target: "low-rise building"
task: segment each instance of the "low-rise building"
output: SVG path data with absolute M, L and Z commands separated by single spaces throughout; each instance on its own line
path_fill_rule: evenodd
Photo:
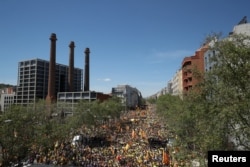
M 75 107 L 81 100 L 92 101 L 96 100 L 103 101 L 109 99 L 111 96 L 107 94 L 104 94 L 100 92 L 90 91 L 85 91 L 83 92 L 58 92 L 57 97 L 57 108 L 60 109 L 61 109 L 67 112 L 73 112 Z
M 5 112 L 14 102 L 15 94 L 13 93 L 14 94 L 10 94 L 2 93 L 4 94 L 0 94 L 0 111 Z
M 4 112 L 14 103 L 15 95 L 15 87 L 7 87 L 5 88 L 0 90 L 0 111 Z

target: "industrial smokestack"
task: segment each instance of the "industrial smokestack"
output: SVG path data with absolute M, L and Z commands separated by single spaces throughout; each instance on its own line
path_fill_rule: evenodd
M 50 49 L 50 55 L 49 70 L 48 87 L 48 93 L 46 99 L 47 102 L 50 103 L 55 102 L 56 98 L 55 93 L 55 75 L 56 59 L 56 39 L 57 41 L 56 34 L 54 33 L 52 33 L 50 38 L 51 42 Z
M 69 45 L 70 50 L 69 57 L 69 67 L 68 80 L 69 92 L 73 92 L 74 90 L 74 48 L 75 46 L 73 41 L 71 41 Z
M 90 52 L 89 48 L 86 48 L 85 51 L 85 65 L 84 80 L 84 91 L 89 91 L 89 78 L 90 80 L 89 75 L 89 56 Z

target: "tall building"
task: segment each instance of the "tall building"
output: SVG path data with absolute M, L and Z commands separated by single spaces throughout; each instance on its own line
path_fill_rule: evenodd
M 45 99 L 48 93 L 48 89 L 49 67 L 49 61 L 44 60 L 40 59 L 30 59 L 32 60 L 27 60 L 19 62 L 18 65 L 18 78 L 15 103 L 16 102 L 18 104 L 25 105 L 33 103 L 37 100 L 40 99 Z M 60 64 L 56 64 L 55 73 L 55 96 L 56 96 L 58 92 L 65 92 L 69 90 L 68 86 L 68 75 L 69 67 L 65 65 Z M 83 70 L 79 68 L 74 68 L 74 91 L 81 91 L 82 89 L 82 82 Z

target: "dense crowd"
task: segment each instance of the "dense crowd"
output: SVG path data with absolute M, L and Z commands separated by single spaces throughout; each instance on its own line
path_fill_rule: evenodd
M 130 111 L 125 114 L 118 120 L 111 120 L 96 127 L 89 128 L 84 126 L 78 129 L 77 133 L 73 134 L 65 141 L 61 143 L 56 142 L 54 148 L 44 153 L 43 148 L 34 148 L 30 154 L 29 161 L 34 164 L 47 164 L 61 166 L 75 166 L 98 167 L 118 167 L 122 166 L 131 167 L 146 167 L 148 166 L 153 167 L 170 166 L 170 156 L 166 147 L 167 131 L 164 126 L 155 115 L 155 113 L 150 109 L 146 110 L 140 110 Z M 82 141 L 73 144 L 72 139 L 75 134 L 80 134 L 89 140 L 94 138 L 99 140 L 95 140 L 95 145 L 90 145 L 86 144 Z M 103 140 L 103 136 L 105 136 L 105 141 Z

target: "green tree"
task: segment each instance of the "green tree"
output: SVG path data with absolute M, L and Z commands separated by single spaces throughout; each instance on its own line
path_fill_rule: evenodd
M 103 102 L 102 104 L 101 102 L 101 107 L 103 111 L 103 115 L 104 117 L 119 118 L 123 109 L 123 107 L 121 103 L 121 100 L 117 97 L 113 97 L 108 100 Z
M 12 108 L 7 111 L 2 116 L 0 120 L 0 140 L 5 150 L 4 161 L 6 162 L 17 161 L 23 158 L 27 155 L 28 151 L 31 146 L 34 139 L 34 131 L 35 127 L 33 126 L 34 120 L 32 119 L 33 117 L 26 107 L 17 106 L 13 106 Z
M 63 141 L 68 136 L 70 129 L 67 125 L 60 122 L 58 117 L 50 117 L 45 101 L 38 101 L 35 105 L 29 106 L 22 106 L 14 105 L 0 117 L 0 142 L 4 148 L 4 162 L 7 167 L 8 163 L 17 161 L 22 160 L 27 157 L 30 152 L 31 148 L 36 149 L 40 149 L 46 153 L 49 149 L 53 148 L 55 141 Z
M 211 83 L 205 85 L 206 89 L 210 91 L 209 94 L 209 103 L 212 106 L 216 106 L 216 115 L 221 124 L 223 123 L 223 128 L 226 133 L 227 131 L 227 137 L 237 140 L 236 145 L 240 146 L 244 149 L 250 150 L 250 120 L 249 122 L 250 114 L 250 76 L 250 37 L 245 35 L 238 35 L 234 34 L 228 38 L 218 41 L 211 49 L 218 53 L 212 59 L 215 65 L 208 75 L 205 81 L 212 80 L 214 81 L 213 88 Z
M 155 104 L 157 100 L 157 98 L 155 97 L 151 97 L 146 100 L 146 101 L 151 104 Z
M 95 101 L 82 101 L 77 105 L 76 110 L 74 113 L 79 119 L 78 121 L 80 124 L 84 124 L 88 126 L 91 125 L 96 125 L 97 121 L 103 121 L 108 118 L 106 117 L 115 118 L 119 118 L 120 115 L 122 111 L 122 105 L 119 98 L 113 97 L 105 101 L 101 102 L 97 100 Z
M 181 148 L 182 158 L 189 158 L 182 155 L 188 155 L 189 151 L 197 153 L 205 158 L 208 150 L 225 150 L 240 149 L 249 150 L 250 142 L 250 120 L 249 122 L 250 112 L 249 108 L 250 106 L 250 53 L 250 37 L 243 35 L 234 35 L 222 40 L 216 36 L 217 41 L 209 49 L 216 55 L 210 59 L 214 65 L 211 71 L 208 72 L 204 75 L 194 70 L 191 72 L 199 79 L 200 83 L 195 86 L 194 89 L 181 99 L 168 95 L 160 96 L 157 100 L 157 111 L 166 121 L 169 126 L 169 130 L 173 131 L 177 136 L 177 143 Z M 235 147 L 231 144 L 234 140 Z M 215 36 L 210 38 L 215 40 Z

